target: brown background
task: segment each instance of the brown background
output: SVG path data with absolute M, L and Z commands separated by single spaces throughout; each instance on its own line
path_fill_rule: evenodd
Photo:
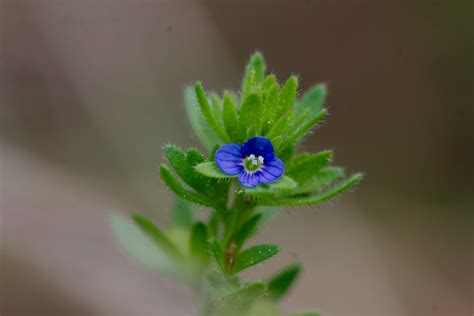
M 407 0 L 221 1 L 4 0 L 0 2 L 0 98 L 1 316 L 59 315 L 192 315 L 192 297 L 188 290 L 142 267 L 122 253 L 107 223 L 109 213 L 139 211 L 149 215 L 162 225 L 166 225 L 171 196 L 157 179 L 157 167 L 162 159 L 161 146 L 169 141 L 185 146 L 198 145 L 184 116 L 181 92 L 185 85 L 199 78 L 211 89 L 238 88 L 243 66 L 250 53 L 257 49 L 265 54 L 270 70 L 283 79 L 295 72 L 301 76 L 303 90 L 318 81 L 328 83 L 330 118 L 303 146 L 309 150 L 335 148 L 336 163 L 347 167 L 347 171 L 364 171 L 368 176 L 355 192 L 319 208 L 295 208 L 284 211 L 260 233 L 259 240 L 281 243 L 284 251 L 275 259 L 250 271 L 250 277 L 264 277 L 298 258 L 305 263 L 305 274 L 283 304 L 284 310 L 324 310 L 324 315 L 465 316 L 473 314 L 472 232 L 474 203 L 474 112 L 473 108 L 474 42 L 474 1 Z

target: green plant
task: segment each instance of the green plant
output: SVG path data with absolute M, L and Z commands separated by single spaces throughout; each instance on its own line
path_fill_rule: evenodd
M 177 197 L 170 226 L 163 230 L 141 215 L 134 214 L 131 221 L 113 215 L 112 224 L 123 246 L 145 265 L 190 286 L 196 291 L 200 304 L 200 315 L 282 315 L 276 304 L 287 292 L 300 273 L 301 266 L 298 262 L 286 268 L 269 280 L 249 282 L 241 281 L 239 273 L 276 255 L 280 249 L 278 245 L 264 244 L 246 247 L 246 243 L 269 218 L 282 206 L 314 205 L 331 199 L 361 180 L 362 175 L 357 173 L 345 178 L 343 169 L 329 165 L 333 155 L 329 149 L 313 154 L 296 152 L 297 146 L 303 139 L 328 113 L 323 106 L 327 88 L 323 85 L 313 86 L 301 99 L 297 99 L 298 78 L 293 75 L 281 86 L 274 75 L 265 75 L 265 63 L 261 53 L 254 53 L 247 65 L 240 93 L 225 91 L 222 97 L 214 93 L 206 93 L 200 82 L 185 90 L 186 109 L 193 129 L 209 153 L 205 154 L 193 148 L 186 151 L 173 145 L 165 145 L 164 150 L 168 164 L 161 164 L 160 178 Z M 209 210 L 205 220 L 196 219 L 193 203 Z M 302 313 L 293 315 L 319 315 L 316 313 Z

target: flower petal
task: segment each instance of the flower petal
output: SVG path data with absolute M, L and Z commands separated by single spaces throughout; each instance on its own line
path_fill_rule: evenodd
M 240 148 L 242 147 L 238 144 L 230 143 L 231 144 L 226 144 L 220 147 L 215 153 L 214 158 L 215 156 L 215 161 L 220 170 L 226 174 L 231 175 L 236 175 L 242 172 L 243 168 L 242 163 L 242 158 Z
M 274 158 L 274 159 L 268 162 L 266 160 L 265 163 L 259 171 L 258 177 L 260 183 L 270 183 L 275 181 L 279 179 L 283 176 L 285 170 L 284 165 L 284 164 L 279 158 L 275 157 Z
M 253 173 L 249 173 L 244 170 L 239 176 L 238 179 L 239 183 L 244 186 L 251 187 L 257 186 L 259 182 L 259 178 L 258 173 L 260 172 Z
M 269 139 L 261 136 L 257 136 L 250 139 L 242 145 L 241 150 L 241 155 L 244 157 L 253 154 L 258 157 L 258 156 L 262 156 L 266 162 L 274 159 L 274 149 L 272 144 Z

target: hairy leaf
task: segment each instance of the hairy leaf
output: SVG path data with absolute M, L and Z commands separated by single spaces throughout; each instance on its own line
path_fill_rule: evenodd
M 208 234 L 206 226 L 203 223 L 199 222 L 194 224 L 192 228 L 190 242 L 190 248 L 194 258 L 197 258 L 200 262 L 204 263 L 207 261 L 209 252 L 208 251 Z
M 242 99 L 245 99 L 245 97 L 254 92 L 255 88 L 258 84 L 262 83 L 264 79 L 266 66 L 262 55 L 257 52 L 252 55 L 246 67 L 245 73 L 242 82 Z
M 291 134 L 286 142 L 286 143 L 291 144 L 295 144 L 302 140 L 301 139 L 327 115 L 327 111 L 326 109 L 322 109 L 318 114 L 313 117 L 307 119 L 303 124 L 299 125 L 295 125 L 295 129 L 291 133 Z
M 192 87 L 187 87 L 184 91 L 184 101 L 187 114 L 189 120 L 194 131 L 203 145 L 208 149 L 212 148 L 216 144 L 222 143 L 219 138 L 217 134 L 209 127 L 201 112 Z
M 252 93 L 247 96 L 244 100 L 240 112 L 239 123 L 241 127 L 241 134 L 246 136 L 243 138 L 248 139 L 248 132 L 252 129 L 258 133 L 261 127 L 262 105 L 261 99 L 260 95 L 256 93 Z
M 164 183 L 176 194 L 183 199 L 194 203 L 199 204 L 210 207 L 214 207 L 216 205 L 204 197 L 196 193 L 192 192 L 187 189 L 175 178 L 166 165 L 162 164 L 160 167 L 160 175 Z
M 209 245 L 209 248 L 215 259 L 218 266 L 224 274 L 226 271 L 224 263 L 224 254 L 221 246 L 217 240 L 213 238 L 212 238 L 208 241 Z
M 262 201 L 262 204 L 271 205 L 286 205 L 293 206 L 308 205 L 320 203 L 328 200 L 333 197 L 338 195 L 360 181 L 363 177 L 362 174 L 355 174 L 349 178 L 342 181 L 338 184 L 332 188 L 323 191 L 313 195 L 307 196 L 300 196 L 284 198 L 277 199 L 271 200 L 266 200 Z
M 235 177 L 235 176 L 225 174 L 220 170 L 215 162 L 204 162 L 195 166 L 195 170 L 201 174 L 207 177 L 219 179 L 223 179 Z
M 295 113 L 298 118 L 306 111 L 307 111 L 313 116 L 321 111 L 326 97 L 327 92 L 327 88 L 325 84 L 319 84 L 310 88 L 296 104 L 295 109 Z
M 271 74 L 267 76 L 266 77 L 262 84 L 262 88 L 264 91 L 268 91 L 274 84 L 277 84 L 278 86 L 277 80 L 275 75 Z
M 231 96 L 227 93 L 224 94 L 223 109 L 223 118 L 225 129 L 229 137 L 232 142 L 240 143 L 244 141 L 244 140 L 241 134 L 241 129 L 239 125 L 237 108 Z
M 327 167 L 323 168 L 315 174 L 303 184 L 298 186 L 295 193 L 302 193 L 313 192 L 321 189 L 325 187 L 330 185 L 340 178 L 344 176 L 343 168 L 335 167 Z
M 241 252 L 236 258 L 234 263 L 232 267 L 232 273 L 236 273 L 266 260 L 270 258 L 278 253 L 280 249 L 277 245 L 258 245 L 247 249 Z
M 222 126 L 220 127 L 223 128 L 223 107 L 222 102 L 217 94 L 213 92 L 212 92 L 208 95 L 210 95 L 210 101 L 212 112 L 213 112 L 215 117 L 218 124 Z
M 143 216 L 135 212 L 132 217 L 135 222 L 146 235 L 150 238 L 162 249 L 172 257 L 176 258 L 181 259 L 181 255 L 179 251 L 175 245 L 162 233 L 160 229 L 156 226 L 149 220 Z
M 326 150 L 315 154 L 305 156 L 305 158 L 300 158 L 298 162 L 292 164 L 290 168 L 287 172 L 287 175 L 293 178 L 297 182 L 301 185 L 311 178 L 326 165 L 332 160 L 333 154 L 331 150 Z
M 259 52 L 255 52 L 250 58 L 250 60 L 247 66 L 248 69 L 254 69 L 255 71 L 255 82 L 258 84 L 263 82 L 265 78 L 265 74 L 266 66 L 265 61 L 262 54 Z
M 240 95 L 241 100 L 244 100 L 249 94 L 254 92 L 253 91 L 255 86 L 255 78 L 256 74 L 255 69 L 251 68 L 246 71 L 246 72 L 242 82 L 241 97 Z
M 178 264 L 177 265 L 163 249 L 156 246 L 155 242 L 145 235 L 141 229 L 133 222 L 131 220 L 120 215 L 113 214 L 110 218 L 110 223 L 117 238 L 126 251 L 143 265 L 173 279 L 188 282 L 188 277 Z
M 219 310 L 219 315 L 228 316 L 238 316 L 245 315 L 248 311 L 252 304 L 258 300 L 265 298 L 267 295 L 266 283 L 260 281 L 248 284 L 243 286 L 237 290 L 221 298 L 217 301 L 215 303 L 216 308 Z
M 269 280 L 268 285 L 268 289 L 270 297 L 275 300 L 278 300 L 284 296 L 297 278 L 301 271 L 301 264 L 295 264 L 286 268 L 276 275 Z
M 269 138 L 272 142 L 276 137 L 284 135 L 285 133 L 289 128 L 294 118 L 294 114 L 291 111 L 286 114 L 280 117 L 271 128 L 265 137 Z
M 293 179 L 288 176 L 284 176 L 279 180 L 270 184 L 261 185 L 251 188 L 246 188 L 244 191 L 245 195 L 258 199 L 262 199 L 267 198 L 267 199 L 285 195 L 285 193 L 291 193 L 294 188 L 297 187 L 297 183 Z
M 252 236 L 255 232 L 262 217 L 262 214 L 256 214 L 244 223 L 240 229 L 236 234 L 234 240 L 238 248 L 240 248 L 246 240 Z
M 289 112 L 293 107 L 295 105 L 297 92 L 298 82 L 298 80 L 296 76 L 291 76 L 285 83 L 282 88 L 280 94 L 280 103 L 278 111 L 278 116 L 282 115 Z
M 212 110 L 208 100 L 205 93 L 204 89 L 201 83 L 197 82 L 195 85 L 195 91 L 197 100 L 201 110 L 202 114 L 209 125 L 216 133 L 225 143 L 231 141 L 223 128 L 218 122 Z
M 263 132 L 266 133 L 271 129 L 277 116 L 279 112 L 279 105 L 280 93 L 278 84 L 274 80 L 266 92 L 263 107 L 262 115 L 264 119 L 263 122 Z
M 194 216 L 193 211 L 189 203 L 179 198 L 176 198 L 172 212 L 171 221 L 171 227 L 181 227 L 187 229 L 191 228 L 194 221 Z

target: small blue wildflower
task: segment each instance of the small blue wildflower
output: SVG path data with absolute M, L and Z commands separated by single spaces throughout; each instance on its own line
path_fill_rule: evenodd
M 270 140 L 262 136 L 258 136 L 250 139 L 242 145 L 232 143 L 226 144 L 219 148 L 215 153 L 215 161 L 222 172 L 229 175 L 239 175 L 238 180 L 241 185 L 249 187 L 253 187 L 259 184 L 271 183 L 281 178 L 284 172 L 284 163 L 274 155 L 274 149 Z

